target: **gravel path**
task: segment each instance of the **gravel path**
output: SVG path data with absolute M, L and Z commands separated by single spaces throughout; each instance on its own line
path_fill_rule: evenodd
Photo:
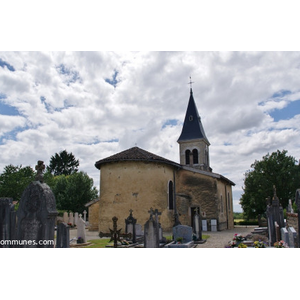
M 197 248 L 224 248 L 226 244 L 227 245 L 229 241 L 233 239 L 235 233 L 244 235 L 245 237 L 247 234 L 251 234 L 251 230 L 252 232 L 256 226 L 246 226 L 248 227 L 241 226 L 237 226 L 233 229 L 215 232 L 203 232 L 203 234 L 208 235 L 210 236 L 204 244 L 199 244 L 198 243 Z

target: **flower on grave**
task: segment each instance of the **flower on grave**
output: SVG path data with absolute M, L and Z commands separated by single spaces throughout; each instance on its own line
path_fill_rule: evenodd
M 233 240 L 238 241 L 236 242 L 240 242 L 246 239 L 240 234 L 237 234 L 237 232 L 234 236 Z
M 78 237 L 77 240 L 78 245 L 79 244 L 84 242 L 83 238 L 82 237 Z
M 274 247 L 277 248 L 289 248 L 287 244 L 288 243 L 286 243 L 282 240 L 279 241 L 274 243 Z
M 183 238 L 181 237 L 179 237 L 176 239 L 177 243 L 177 244 L 181 244 L 183 242 Z
M 235 247 L 237 243 L 235 242 L 237 241 L 233 240 L 228 243 L 231 248 Z
M 264 241 L 258 240 L 260 241 L 254 241 L 253 245 L 255 249 L 256 248 L 266 248 L 267 245 L 266 244 Z
M 241 242 L 238 246 L 238 248 L 248 248 L 247 245 L 246 245 L 242 243 Z

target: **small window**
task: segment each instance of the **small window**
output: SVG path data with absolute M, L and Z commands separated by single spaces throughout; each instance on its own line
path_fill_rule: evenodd
M 189 117 L 189 121 L 193 121 L 193 116 L 191 114 Z
M 185 153 L 185 157 L 186 165 L 189 165 L 190 163 L 190 152 L 191 154 L 190 150 L 186 150 Z
M 228 210 L 231 211 L 231 201 L 229 191 L 228 194 Z
M 169 181 L 168 188 L 168 206 L 170 210 L 173 210 L 174 204 L 173 189 L 173 182 L 171 181 Z
M 198 151 L 199 150 L 195 149 L 193 151 L 193 164 L 198 164 L 199 163 L 198 160 Z

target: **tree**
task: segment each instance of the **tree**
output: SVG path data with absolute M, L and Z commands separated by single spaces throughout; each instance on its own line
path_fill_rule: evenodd
M 70 175 L 74 173 L 78 172 L 79 160 L 76 160 L 74 155 L 72 153 L 68 153 L 65 149 L 58 154 L 57 153 L 53 156 L 51 157 L 49 166 L 47 166 L 47 171 L 55 175 L 55 176 L 60 175 Z
M 260 215 L 265 214 L 266 208 L 266 197 L 273 197 L 273 186 L 275 185 L 278 197 L 283 208 L 285 208 L 288 204 L 288 199 L 293 199 L 297 188 L 299 188 L 300 182 L 300 166 L 296 164 L 296 159 L 291 156 L 287 156 L 287 150 L 280 151 L 278 150 L 270 155 L 269 153 L 263 157 L 261 161 L 255 161 L 251 166 L 252 169 L 246 172 L 244 182 L 244 192 L 240 200 L 240 203 L 243 209 L 246 218 L 256 218 Z
M 23 192 L 25 188 L 29 185 L 31 181 L 34 181 L 35 177 L 35 172 L 30 166 L 22 167 L 22 165 L 18 166 L 14 166 L 11 164 L 4 167 L 4 172 L 0 176 L 0 197 L 6 197 L 13 198 L 13 200 L 18 201 L 20 200 Z
M 50 182 L 50 186 L 55 196 L 56 200 L 57 209 L 70 211 L 75 212 L 82 212 L 86 209 L 85 204 L 98 197 L 98 191 L 93 185 L 93 179 L 89 177 L 86 173 L 82 172 L 78 172 L 67 176 L 63 175 L 56 176 L 51 179 L 47 175 L 47 183 Z

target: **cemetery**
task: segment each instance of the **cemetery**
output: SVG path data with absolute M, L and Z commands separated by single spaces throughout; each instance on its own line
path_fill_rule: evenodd
M 35 180 L 26 187 L 23 193 L 17 210 L 14 209 L 13 199 L 9 198 L 0 198 L 0 248 L 75 248 L 92 246 L 93 242 L 88 240 L 89 225 L 86 209 L 82 213 L 64 212 L 62 217 L 57 217 L 56 203 L 54 195 L 49 186 L 43 182 L 43 171 L 45 167 L 42 161 L 38 161 L 36 168 L 37 172 Z M 105 248 L 199 248 L 207 243 L 207 239 L 203 239 L 202 233 L 207 231 L 207 224 L 196 208 L 193 215 L 193 226 L 181 225 L 179 216 L 175 217 L 172 232 L 165 236 L 160 221 L 161 212 L 156 208 L 148 209 L 149 217 L 145 224 L 139 224 L 130 208 L 128 217 L 124 220 L 119 220 L 116 216 L 112 216 L 109 232 L 96 232 L 95 239 L 106 241 Z M 235 233 L 232 237 L 223 247 L 228 248 L 299 248 L 299 229 L 300 189 L 296 190 L 295 201 L 298 209 L 297 214 L 292 210 L 290 201 L 288 209 L 288 216 L 293 218 L 293 226 L 289 226 L 289 220 L 284 219 L 283 210 L 276 193 L 275 185 L 273 189 L 274 195 L 272 199 L 267 198 L 266 205 L 267 227 L 255 227 L 246 235 Z M 217 220 L 210 220 L 211 234 L 217 232 Z M 73 236 L 69 235 L 71 230 Z

